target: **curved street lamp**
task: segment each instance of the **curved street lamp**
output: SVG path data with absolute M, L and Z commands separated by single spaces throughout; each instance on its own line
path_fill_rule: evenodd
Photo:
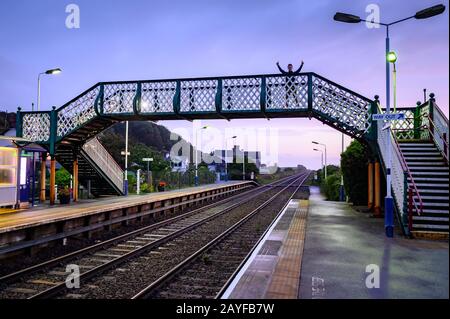
M 228 180 L 228 173 L 227 158 L 228 160 L 227 151 L 227 146 L 226 144 L 225 151 L 225 176 L 227 182 Z M 231 139 L 235 140 L 237 138 L 236 134 L 235 136 L 233 136 L 227 139 L 227 140 L 231 140 Z M 231 156 L 233 157 L 233 163 L 234 161 L 234 157 L 235 156 Z M 234 149 L 232 152 L 233 154 L 234 155 Z
M 395 57 L 390 53 L 390 48 L 389 27 L 391 26 L 414 18 L 420 20 L 433 17 L 443 13 L 446 8 L 442 3 L 422 10 L 415 13 L 415 15 L 389 23 L 385 23 L 365 20 L 355 15 L 339 12 L 334 15 L 334 20 L 339 22 L 350 23 L 356 23 L 365 22 L 375 24 L 386 27 L 386 53 L 385 57 L 386 65 L 386 114 L 390 114 L 390 63 L 395 63 L 393 62 L 389 61 Z M 393 237 L 393 202 L 392 191 L 391 168 L 391 159 L 392 155 L 391 144 L 391 138 L 390 126 L 388 126 L 388 134 L 386 134 L 387 161 L 386 162 L 386 188 L 387 186 L 385 201 L 385 231 L 387 237 Z
M 208 129 L 208 126 L 204 126 L 195 131 L 195 178 L 194 183 L 195 181 L 195 186 L 198 186 L 199 182 L 198 175 L 198 134 L 200 131 Z
M 321 143 L 314 141 L 311 142 L 314 144 L 319 145 L 324 147 L 325 153 L 324 152 L 325 156 L 325 162 L 324 169 L 325 179 L 327 179 L 327 148 L 326 144 Z
M 59 68 L 54 68 L 56 69 L 50 69 L 44 72 L 39 73 L 38 76 L 38 87 L 37 104 L 37 111 L 40 111 L 40 79 L 42 75 L 55 75 L 60 73 L 63 71 Z

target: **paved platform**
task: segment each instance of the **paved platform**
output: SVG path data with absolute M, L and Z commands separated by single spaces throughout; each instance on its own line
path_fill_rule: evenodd
M 51 206 L 45 205 L 38 207 L 27 209 L 23 209 L 16 211 L 10 211 L 6 214 L 0 214 L 0 234 L 25 228 L 58 222 L 91 215 L 103 212 L 125 208 L 179 197 L 199 193 L 240 185 L 247 183 L 254 183 L 249 181 L 230 181 L 214 184 L 210 184 L 197 187 L 192 187 L 175 190 L 144 195 L 131 195 L 127 197 L 113 197 L 82 201 L 68 205 L 59 205 Z
M 308 299 L 331 298 L 366 298 L 370 299 L 413 298 L 449 298 L 449 247 L 448 242 L 440 242 L 402 238 L 398 231 L 394 239 L 387 239 L 383 234 L 384 220 L 369 218 L 367 214 L 355 211 L 345 203 L 331 202 L 324 201 L 317 188 L 311 187 L 311 193 L 306 235 L 301 274 L 299 297 Z M 380 272 L 380 288 L 367 289 L 365 282 L 367 277 L 366 266 L 371 264 L 378 265 Z
M 449 298 L 449 241 L 432 241 L 403 238 L 398 228 L 395 238 L 389 239 L 384 236 L 384 220 L 372 218 L 367 214 L 358 212 L 346 203 L 326 201 L 317 187 L 311 187 L 311 194 L 308 208 L 308 201 L 293 200 L 282 215 L 277 219 L 223 294 L 223 299 L 348 299 Z M 374 266 L 379 268 L 379 288 L 367 288 L 366 283 L 368 276 L 373 274 Z M 370 284 L 377 282 L 369 280 Z
M 298 292 L 306 224 L 306 220 L 308 211 L 308 201 L 294 199 L 288 204 L 284 210 L 271 226 L 250 257 L 231 283 L 223 295 L 222 299 L 296 299 Z

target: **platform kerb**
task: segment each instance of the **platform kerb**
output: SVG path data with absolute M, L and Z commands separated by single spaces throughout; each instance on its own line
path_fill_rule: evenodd
M 296 299 L 298 295 L 299 286 L 306 225 L 306 221 L 308 212 L 309 201 L 292 199 L 269 229 L 259 243 L 254 252 L 243 266 L 222 296 L 223 299 Z
M 103 231 L 109 231 L 131 223 L 156 221 L 162 218 L 175 216 L 187 208 L 224 197 L 247 189 L 256 185 L 254 181 L 239 181 L 214 184 L 152 194 L 126 197 L 117 197 L 86 202 L 82 202 L 68 206 L 64 206 L 26 210 L 16 213 L 0 215 L 0 259 L 9 257 L 13 254 L 23 253 L 24 249 L 48 246 L 56 241 L 73 236 L 83 236 L 92 237 Z

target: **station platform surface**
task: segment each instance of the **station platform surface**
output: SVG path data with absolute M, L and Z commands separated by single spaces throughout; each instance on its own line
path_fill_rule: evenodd
M 301 274 L 299 298 L 312 299 L 342 299 L 346 298 L 383 299 L 408 298 L 449 298 L 449 246 L 448 241 L 433 241 L 403 238 L 397 226 L 394 238 L 386 238 L 384 234 L 384 220 L 371 218 L 366 214 L 355 211 L 347 203 L 331 202 L 326 202 L 317 189 L 312 186 Z M 368 265 L 378 265 L 380 273 L 379 288 L 370 289 L 366 287 L 367 276 L 374 272 L 372 266 L 365 270 Z
M 326 201 L 317 187 L 310 187 L 311 195 L 308 201 L 292 201 L 283 215 L 279 217 L 223 294 L 224 299 L 264 298 L 269 299 L 358 299 L 433 298 L 449 298 L 449 241 L 433 241 L 405 238 L 398 232 L 394 238 L 387 239 L 384 234 L 384 219 L 369 218 L 369 214 L 358 212 L 346 203 Z M 371 284 L 377 283 L 376 279 L 371 279 L 377 266 L 379 270 L 379 288 L 367 288 L 366 279 Z
M 222 296 L 223 299 L 296 299 L 298 294 L 300 274 L 307 215 L 308 211 L 308 200 L 301 200 L 293 199 L 289 203 L 277 218 L 257 246 L 254 251 Z
M 80 217 L 98 213 L 104 211 L 129 207 L 136 205 L 158 201 L 197 193 L 245 183 L 253 183 L 248 181 L 229 181 L 224 182 L 180 189 L 143 195 L 131 195 L 126 197 L 122 196 L 85 200 L 81 200 L 76 203 L 72 203 L 68 205 L 61 205 L 57 204 L 52 206 L 46 204 L 27 209 L 9 210 L 0 215 L 0 233 L 4 233 L 29 227 Z

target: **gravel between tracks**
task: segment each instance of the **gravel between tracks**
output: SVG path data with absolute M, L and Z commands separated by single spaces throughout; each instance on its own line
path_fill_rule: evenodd
M 136 293 L 161 276 L 218 235 L 241 219 L 250 212 L 279 191 L 280 189 L 276 188 L 271 190 L 219 217 L 198 227 L 193 230 L 155 250 L 149 252 L 126 262 L 115 269 L 107 272 L 89 281 L 89 283 L 83 284 L 80 289 L 70 291 L 65 295 L 60 298 L 94 298 L 107 299 L 130 298 Z

